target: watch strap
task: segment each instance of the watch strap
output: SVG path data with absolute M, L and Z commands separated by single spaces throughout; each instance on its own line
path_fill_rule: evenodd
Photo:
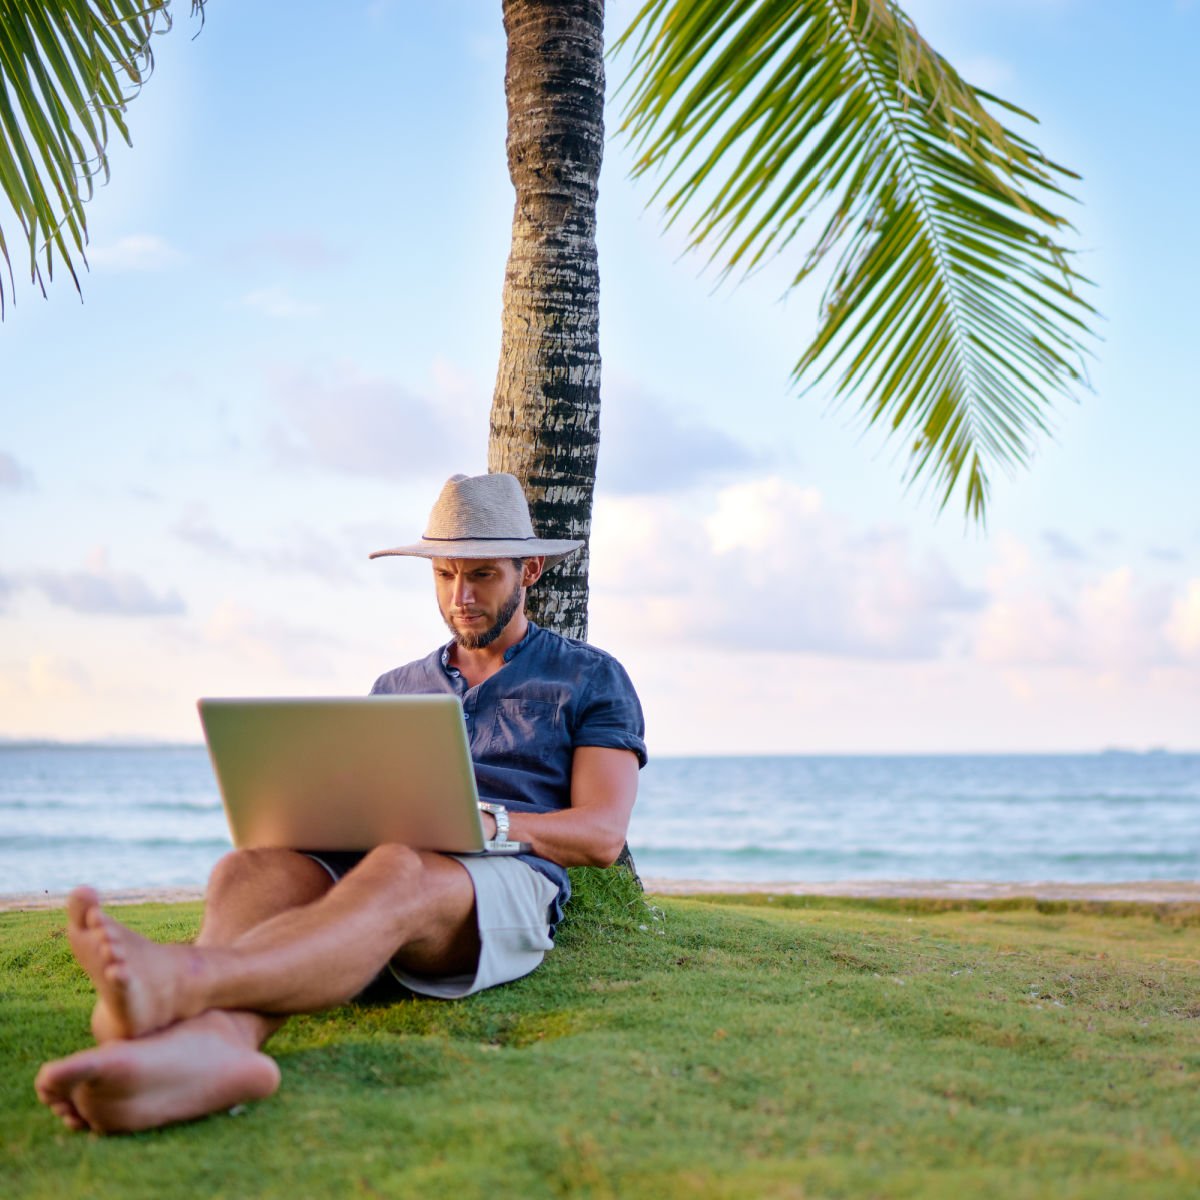
M 509 839 L 509 814 L 507 809 L 499 804 L 488 802 L 479 802 L 480 811 L 488 813 L 493 816 L 496 822 L 496 834 L 492 841 L 507 843 Z

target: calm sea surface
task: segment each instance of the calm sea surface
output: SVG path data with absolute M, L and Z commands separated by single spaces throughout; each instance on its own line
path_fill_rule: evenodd
M 1200 755 L 1109 753 L 1083 756 L 775 757 L 657 759 L 644 770 L 629 841 L 645 876 L 737 880 L 930 879 L 1104 881 L 1200 878 Z M 0 745 L 0 893 L 61 891 L 83 880 L 111 888 L 201 883 L 229 843 L 217 789 L 204 748 L 134 748 Z

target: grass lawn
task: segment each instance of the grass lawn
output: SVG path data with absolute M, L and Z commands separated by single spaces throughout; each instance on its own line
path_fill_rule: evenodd
M 60 911 L 0 915 L 0 1197 L 438 1197 L 744 1197 L 1164 1198 L 1200 1197 L 1200 913 L 1195 909 L 1000 902 L 953 905 L 754 896 L 659 900 L 661 916 L 595 875 L 581 878 L 581 901 L 545 966 L 525 980 L 464 1001 L 358 1005 L 292 1021 L 270 1044 L 284 1075 L 274 1099 L 197 1123 L 123 1138 L 70 1134 L 35 1101 L 31 1082 L 39 1063 L 85 1045 L 91 990 L 69 955 Z M 198 925 L 199 905 L 123 908 L 121 918 L 158 940 L 187 938 Z

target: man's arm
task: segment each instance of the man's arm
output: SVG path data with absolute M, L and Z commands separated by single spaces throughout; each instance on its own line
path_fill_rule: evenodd
M 623 847 L 638 785 L 638 758 L 632 751 L 592 746 L 580 746 L 573 751 L 570 808 L 544 813 L 510 812 L 510 839 L 531 843 L 534 854 L 564 866 L 588 865 L 605 867 L 614 864 Z M 490 838 L 495 832 L 495 819 L 484 813 L 485 831 Z

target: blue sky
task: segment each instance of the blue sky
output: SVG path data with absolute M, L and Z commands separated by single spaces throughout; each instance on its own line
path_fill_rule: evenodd
M 445 638 L 425 569 L 402 559 L 367 563 L 368 551 L 414 535 L 447 474 L 483 470 L 512 200 L 504 161 L 503 42 L 498 3 L 292 5 L 283 23 L 276 5 L 212 3 L 200 36 L 184 17 L 157 46 L 158 69 L 129 111 L 134 148 L 113 151 L 113 180 L 88 207 L 92 246 L 83 304 L 61 278 L 45 300 L 24 283 L 0 330 L 0 736 L 198 738 L 194 701 L 201 694 L 350 694 Z M 917 0 L 907 11 L 964 75 L 1038 114 L 1037 142 L 1080 173 L 1077 246 L 1103 316 L 1091 392 L 1062 405 L 1029 473 L 996 479 L 985 533 L 904 488 L 895 449 L 813 395 L 796 397 L 787 376 L 815 326 L 815 292 L 782 295 L 788 262 L 721 289 L 651 209 L 619 137 L 610 139 L 600 187 L 603 434 L 593 550 L 592 639 L 625 660 L 644 698 L 652 747 L 661 753 L 1048 750 L 1200 746 L 1200 510 L 1194 460 L 1200 429 L 1193 365 L 1200 238 L 1195 220 L 1198 11 L 1191 3 L 1063 0 Z M 625 27 L 634 6 L 609 3 L 609 41 Z M 610 97 L 624 71 L 610 63 Z

